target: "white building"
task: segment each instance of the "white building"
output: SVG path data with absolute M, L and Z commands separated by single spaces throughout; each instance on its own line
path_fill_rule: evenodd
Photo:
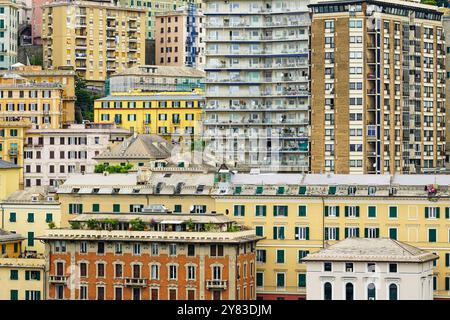
M 31 129 L 27 131 L 27 139 L 24 146 L 24 187 L 47 185 L 57 186 L 65 181 L 70 174 L 75 173 L 93 173 L 97 162 L 93 158 L 105 151 L 111 143 L 122 141 L 131 134 L 128 130 L 116 128 L 114 125 L 96 124 L 72 124 L 68 128 L 58 129 Z
M 9 70 L 13 64 L 17 63 L 18 39 L 19 15 L 19 6 L 15 0 L 0 0 L 0 36 L 0 59 L 0 70 Z
M 309 171 L 309 33 L 310 20 L 307 6 L 310 1 L 286 0 L 250 0 L 205 0 L 206 33 L 206 83 L 205 138 L 210 141 L 210 149 L 215 151 L 218 162 L 233 166 L 269 168 L 283 170 Z
M 392 239 L 380 238 L 375 239 L 359 238 L 348 238 L 316 253 L 310 254 L 302 260 L 306 262 L 307 270 L 306 280 L 307 300 L 433 300 L 433 262 L 439 257 L 434 254 Z

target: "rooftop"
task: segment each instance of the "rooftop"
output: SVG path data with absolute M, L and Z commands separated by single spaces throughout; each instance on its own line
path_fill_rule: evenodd
M 113 145 L 112 147 L 108 147 L 108 149 L 94 158 L 98 160 L 103 159 L 120 159 L 124 160 L 137 159 L 151 160 L 156 159 L 164 159 L 170 157 L 172 146 L 168 141 L 158 135 L 142 134 L 138 134 L 123 141 L 122 143 Z
M 303 259 L 303 261 L 356 261 L 389 262 L 408 262 L 412 263 L 432 261 L 438 259 L 437 255 L 420 249 L 396 240 L 385 238 L 348 238 L 315 253 L 310 254 Z
M 0 169 L 10 169 L 19 168 L 21 167 L 13 163 L 5 161 L 0 159 Z
M 432 5 L 424 4 L 417 0 L 314 0 L 310 2 L 311 7 L 312 5 L 333 4 L 345 4 L 360 3 L 364 2 L 376 4 L 385 4 L 396 5 L 398 6 L 422 9 L 426 9 L 438 12 L 439 7 Z
M 125 101 L 129 100 L 138 101 L 161 101 L 174 100 L 193 101 L 202 100 L 206 97 L 202 94 L 190 92 L 159 92 L 154 94 L 150 93 L 141 94 L 143 93 L 115 93 L 102 98 L 95 100 L 98 101 Z
M 0 243 L 5 243 L 21 241 L 25 240 L 27 238 L 20 236 L 22 235 L 14 233 L 1 229 L 0 230 Z
M 142 66 L 136 66 L 117 73 L 111 75 L 111 78 L 130 75 L 141 75 L 139 76 L 148 75 L 160 76 L 175 77 L 179 78 L 188 77 L 203 78 L 207 75 L 205 72 L 198 69 L 187 67 L 182 66 L 178 67 L 174 66 L 167 66 L 147 65 Z
M 37 268 L 42 269 L 45 267 L 45 259 L 43 258 L 0 258 L 0 268 L 15 267 Z
M 45 186 L 33 186 L 25 189 L 16 191 L 9 195 L 9 197 L 3 201 L 4 204 L 13 203 L 15 204 L 20 203 L 24 203 L 28 204 L 32 203 L 41 204 L 45 203 L 48 204 L 55 204 L 60 205 L 56 198 L 55 190 L 51 187 Z M 50 200 L 51 197 L 54 200 Z
M 59 134 L 57 135 L 68 134 L 114 134 L 131 135 L 130 131 L 125 129 L 115 127 L 115 125 L 111 124 L 98 124 L 93 126 L 85 124 L 72 124 L 66 128 L 54 128 L 31 129 L 27 130 L 27 134 L 33 134 L 54 135 Z

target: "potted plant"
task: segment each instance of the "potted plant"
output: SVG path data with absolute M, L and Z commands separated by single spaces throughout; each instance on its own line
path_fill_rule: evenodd
M 57 227 L 56 226 L 54 222 L 52 221 L 48 223 L 48 225 L 49 229 L 53 229 Z
M 190 232 L 194 230 L 195 226 L 194 221 L 193 223 L 192 219 L 189 219 L 188 223 L 187 221 L 187 231 L 189 231 Z
M 69 224 L 70 222 L 71 229 L 78 230 L 76 229 L 81 229 L 81 223 L 77 221 L 70 221 Z M 51 223 L 55 224 L 52 222 L 51 222 Z M 50 227 L 51 228 L 52 230 L 52 227 Z M 50 222 L 49 225 L 50 226 Z

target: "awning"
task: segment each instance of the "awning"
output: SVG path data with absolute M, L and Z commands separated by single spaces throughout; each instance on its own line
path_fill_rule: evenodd
M 184 222 L 185 221 L 175 220 L 164 220 L 159 223 L 161 224 L 183 224 Z

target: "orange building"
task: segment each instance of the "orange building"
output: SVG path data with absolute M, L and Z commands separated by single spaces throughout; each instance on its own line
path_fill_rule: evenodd
M 48 299 L 103 300 L 226 300 L 256 299 L 255 247 L 258 240 L 263 239 L 255 235 L 255 230 L 249 230 L 237 225 L 226 216 L 217 214 L 185 214 L 168 212 L 163 206 L 155 206 L 151 208 L 144 208 L 142 213 L 118 214 L 83 214 L 70 221 L 72 229 L 58 229 L 48 230 L 47 234 L 39 238 L 46 243 L 48 279 Z

